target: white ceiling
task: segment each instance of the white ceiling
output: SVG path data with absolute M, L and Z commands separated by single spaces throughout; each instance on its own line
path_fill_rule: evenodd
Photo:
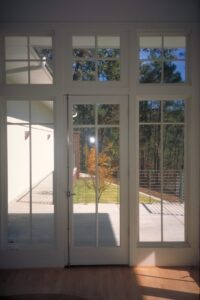
M 182 21 L 200 21 L 200 0 L 75 0 L 0 0 L 0 22 L 4 22 L 47 21 L 123 21 L 173 21 L 177 22 Z

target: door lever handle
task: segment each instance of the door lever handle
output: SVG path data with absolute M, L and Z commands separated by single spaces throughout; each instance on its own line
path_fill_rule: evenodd
M 69 191 L 67 191 L 66 194 L 68 198 L 72 196 L 76 195 L 76 193 L 72 193 Z

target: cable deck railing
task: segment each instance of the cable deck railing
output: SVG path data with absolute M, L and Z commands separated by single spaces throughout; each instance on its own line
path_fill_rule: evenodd
M 142 192 L 150 196 L 164 199 L 168 201 L 175 202 L 184 202 L 184 171 L 182 170 L 163 170 L 162 173 L 158 170 L 140 170 L 139 173 L 139 182 L 140 192 Z

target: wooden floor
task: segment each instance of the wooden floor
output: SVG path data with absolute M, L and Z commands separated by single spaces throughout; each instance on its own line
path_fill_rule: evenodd
M 84 297 L 91 300 L 116 300 L 165 299 L 178 299 L 182 300 L 186 299 L 191 300 L 199 299 L 199 273 L 197 269 L 191 268 L 146 268 L 112 267 L 73 267 L 69 269 L 37 269 L 15 270 L 0 270 L 0 296 L 4 295 L 42 293 L 69 294 Z

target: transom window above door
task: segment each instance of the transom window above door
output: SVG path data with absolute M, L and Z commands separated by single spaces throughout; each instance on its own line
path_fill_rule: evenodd
M 52 37 L 48 36 L 6 36 L 5 39 L 5 80 L 6 84 L 53 84 L 53 62 Z
M 139 39 L 139 61 L 140 59 L 139 68 L 139 83 L 184 83 L 186 80 L 186 36 L 141 36 Z
M 120 36 L 72 36 L 72 54 L 73 58 L 72 67 L 72 71 L 73 81 L 120 81 Z

